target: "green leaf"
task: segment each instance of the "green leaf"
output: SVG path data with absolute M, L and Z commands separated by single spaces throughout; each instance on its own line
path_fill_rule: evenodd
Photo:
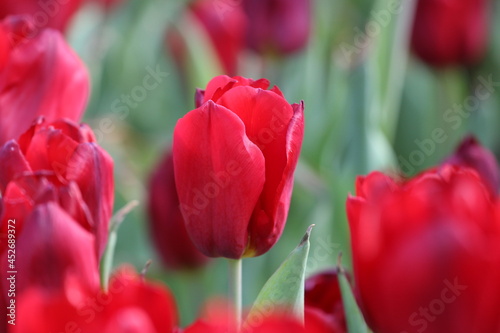
M 338 275 L 339 282 L 347 323 L 349 333 L 366 333 L 370 332 L 366 324 L 355 299 L 353 295 L 352 290 L 350 284 L 347 279 L 344 271 L 341 269 L 338 271 L 342 272 Z
M 310 246 L 309 239 L 311 230 L 314 225 L 311 225 L 298 246 L 292 252 L 265 284 L 258 296 L 244 323 L 244 327 L 252 326 L 253 323 L 260 322 L 262 318 L 270 315 L 275 311 L 279 311 L 279 313 L 293 316 L 303 323 L 304 319 L 304 285 L 306 265 Z

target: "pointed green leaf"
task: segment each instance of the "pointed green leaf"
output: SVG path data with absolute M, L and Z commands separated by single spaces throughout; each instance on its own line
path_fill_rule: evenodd
M 278 311 L 287 315 L 291 315 L 303 323 L 304 317 L 304 285 L 306 265 L 310 246 L 309 239 L 311 230 L 314 225 L 311 225 L 298 246 L 292 252 L 265 284 L 258 296 L 250 312 L 247 317 L 244 325 L 248 327 L 254 323 L 259 322 L 274 311 Z
M 366 324 L 355 299 L 350 285 L 342 269 L 341 269 L 338 277 L 339 281 L 346 318 L 349 333 L 366 333 L 370 332 Z

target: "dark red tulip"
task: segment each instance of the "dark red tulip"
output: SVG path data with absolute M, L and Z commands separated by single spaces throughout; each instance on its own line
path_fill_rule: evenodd
M 16 218 L 18 224 L 16 229 L 18 233 L 22 233 L 27 218 L 38 204 L 52 201 L 57 203 L 77 222 L 96 237 L 96 252 L 100 258 L 104 250 L 107 240 L 109 223 L 112 213 L 114 194 L 113 171 L 113 162 L 110 156 L 96 144 L 92 131 L 87 125 L 78 125 L 67 120 L 61 120 L 49 123 L 40 118 L 35 124 L 16 141 L 12 140 L 6 143 L 0 150 L 0 187 L 3 205 L 1 230 L 2 236 L 7 234 L 7 219 Z M 0 250 L 5 249 L 3 243 Z
M 496 195 L 498 192 L 500 184 L 500 170 L 495 157 L 492 152 L 482 146 L 474 136 L 467 136 L 461 143 L 454 154 L 447 158 L 443 163 L 461 166 L 469 167 L 477 171 L 483 181 L 490 190 L 492 194 Z
M 343 304 L 338 279 L 338 269 L 332 269 L 327 271 L 319 273 L 308 278 L 305 283 L 305 301 L 306 313 L 305 318 L 307 327 L 310 322 L 319 321 L 323 323 L 325 327 L 329 327 L 329 332 L 334 333 L 347 333 L 347 328 Z
M 215 257 L 240 258 L 244 256 L 257 256 L 266 252 L 276 243 L 284 228 L 288 212 L 293 184 L 293 175 L 300 151 L 303 135 L 303 103 L 289 105 L 277 87 L 266 91 L 269 84 L 266 79 L 255 81 L 236 77 L 218 76 L 209 83 L 206 90 L 197 92 L 197 101 L 207 101 L 179 120 L 175 128 L 173 148 L 175 179 L 181 209 L 189 235 L 199 250 L 208 256 Z
M 129 269 L 122 269 L 110 281 L 109 289 L 107 293 L 97 290 L 92 293 L 84 292 L 78 288 L 78 278 L 68 279 L 66 285 L 61 285 L 60 294 L 47 296 L 41 289 L 33 288 L 24 293 L 19 299 L 18 312 L 19 319 L 12 329 L 12 333 L 46 332 L 115 333 L 176 333 L 177 319 L 177 312 L 175 302 L 169 290 L 161 286 L 143 281 L 136 273 Z
M 63 286 L 67 275 L 72 274 L 77 275 L 80 283 L 85 290 L 97 290 L 99 285 L 98 265 L 95 254 L 95 237 L 81 226 L 67 213 L 54 202 L 48 202 L 36 206 L 27 218 L 22 232 L 17 233 L 17 221 L 14 216 L 10 216 L 8 224 L 16 230 L 13 246 L 7 248 L 15 251 L 4 251 L 1 256 L 1 278 L 2 295 L 6 300 L 9 287 L 9 271 L 16 271 L 15 290 L 18 295 L 30 287 L 36 286 L 42 288 L 46 292 L 54 292 Z M 16 254 L 14 262 L 8 262 L 8 254 Z
M 152 174 L 149 184 L 149 203 L 148 207 L 150 224 L 151 236 L 158 252 L 165 266 L 172 269 L 191 269 L 199 267 L 203 265 L 207 262 L 208 258 L 201 253 L 193 244 L 186 230 L 181 212 L 179 208 L 179 201 L 175 184 L 173 164 L 173 158 L 171 152 L 167 152 Z
M 245 45 L 245 32 L 247 21 L 241 5 L 241 1 L 227 0 L 198 0 L 193 2 L 189 5 L 189 9 L 201 24 L 211 41 L 226 74 L 231 75 L 236 74 L 238 66 L 238 59 Z
M 493 198 L 476 173 L 470 169 L 446 165 L 435 170 L 430 170 L 408 181 L 398 181 L 378 172 L 372 173 L 365 177 L 359 177 L 356 184 L 356 196 L 350 196 L 347 201 L 347 210 L 350 227 L 355 281 L 365 318 L 374 331 L 387 333 L 420 332 L 436 333 L 441 332 L 467 333 L 474 332 L 497 332 L 500 325 L 500 221 L 498 202 Z
M 268 53 L 275 54 L 288 54 L 303 49 L 306 45 L 308 41 L 311 28 L 311 0 L 242 0 L 245 11 L 248 18 L 247 39 L 247 43 L 248 47 L 262 54 Z
M 84 0 L 3 0 L 0 4 L 0 20 L 10 15 L 27 15 L 32 19 L 37 31 L 47 28 L 52 28 L 64 31 L 74 15 L 80 7 Z
M 87 102 L 89 88 L 89 81 L 87 72 L 83 64 L 77 56 L 69 47 L 59 32 L 51 29 L 43 29 L 31 37 L 34 28 L 33 22 L 21 17 L 10 17 L 0 22 L 0 46 L 5 45 L 0 50 L 0 145 L 11 139 L 15 139 L 29 128 L 33 121 L 39 116 L 44 116 L 49 122 L 61 118 L 66 118 L 79 122 Z M 14 1 L 21 3 L 25 1 Z
M 412 39 L 412 47 L 415 53 L 423 60 L 431 65 L 439 67 L 451 65 L 462 65 L 467 66 L 476 64 L 484 55 L 488 40 L 490 0 L 419 0 L 417 4 Z

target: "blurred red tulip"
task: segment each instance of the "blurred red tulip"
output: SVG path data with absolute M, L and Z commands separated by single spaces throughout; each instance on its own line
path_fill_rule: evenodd
M 179 208 L 179 202 L 175 185 L 173 165 L 173 158 L 171 152 L 167 152 L 152 174 L 149 184 L 149 203 L 148 207 L 151 236 L 158 252 L 165 266 L 172 269 L 191 269 L 199 267 L 205 264 L 209 259 L 200 252 L 193 244 L 187 233 L 183 218 Z
M 0 117 L 0 146 L 8 140 L 17 138 L 20 134 L 27 130 L 36 118 L 43 115 L 49 122 L 61 118 L 66 118 L 76 121 L 80 121 L 88 98 L 89 84 L 88 74 L 83 64 L 73 51 L 68 46 L 59 32 L 49 29 L 44 29 L 37 36 L 29 37 L 34 25 L 23 17 L 9 17 L 0 23 L 0 47 L 7 39 L 10 46 L 0 51 Z
M 412 38 L 412 47 L 415 53 L 423 60 L 431 65 L 439 67 L 451 65 L 461 65 L 468 66 L 473 65 L 483 58 L 487 44 L 489 25 L 489 0 L 418 0 Z
M 311 0 L 242 0 L 249 24 L 247 30 L 247 41 L 248 47 L 259 53 L 267 53 L 288 54 L 303 49 L 306 45 L 308 41 L 311 28 Z
M 446 159 L 443 163 L 445 163 L 460 166 L 470 167 L 477 171 L 480 176 L 493 195 L 498 194 L 500 183 L 500 170 L 495 157 L 491 152 L 480 144 L 475 137 L 469 136 L 464 139 L 459 146 L 454 154 Z
M 447 332 L 461 333 L 480 332 L 497 333 L 500 323 L 500 224 L 499 207 L 475 172 L 469 169 L 446 165 L 441 168 L 426 172 L 408 181 L 400 182 L 376 171 L 365 177 L 359 177 L 356 184 L 356 196 L 350 196 L 347 201 L 347 210 L 351 231 L 351 239 L 355 280 L 365 318 L 374 331 L 388 333 L 423 331 L 430 333 Z
M 342 298 L 338 280 L 338 269 L 334 269 L 319 273 L 308 278 L 305 283 L 305 301 L 306 313 L 305 317 L 306 327 L 312 322 L 317 321 L 323 322 L 325 327 L 328 327 L 330 333 L 347 333 L 347 328 Z
M 48 124 L 41 118 L 16 141 L 12 140 L 6 143 L 0 150 L 0 188 L 3 206 L 0 231 L 3 239 L 7 234 L 7 219 L 17 219 L 16 233 L 21 233 L 26 223 L 25 219 L 29 217 L 36 205 L 50 201 L 57 202 L 76 222 L 96 236 L 96 252 L 100 259 L 107 242 L 109 221 L 111 217 L 114 197 L 113 162 L 110 156 L 96 144 L 92 131 L 87 125 L 78 125 L 67 120 L 60 120 Z M 5 248 L 5 244 L 1 244 L 0 251 Z
M 8 276 L 10 276 L 9 271 L 16 271 L 15 290 L 18 295 L 30 287 L 36 286 L 44 289 L 45 292 L 54 292 L 64 285 L 66 276 L 71 273 L 77 275 L 81 285 L 88 291 L 99 289 L 98 263 L 95 254 L 95 240 L 92 234 L 83 228 L 69 215 L 54 202 L 48 202 L 36 206 L 26 220 L 23 233 L 16 233 L 13 249 L 9 254 L 16 254 L 13 264 L 8 262 L 8 251 L 4 251 L 1 257 L 1 276 L 2 296 L 6 299 L 9 286 Z M 9 218 L 14 221 L 14 215 Z M 17 222 L 11 226 L 17 227 Z
M 0 4 L 0 20 L 10 15 L 29 15 L 34 24 L 34 28 L 38 31 L 47 28 L 52 28 L 64 31 L 75 14 L 83 2 L 83 0 L 3 0 Z
M 122 269 L 110 280 L 109 292 L 105 293 L 96 289 L 93 293 L 86 293 L 79 290 L 77 284 L 69 285 L 61 285 L 61 292 L 57 295 L 46 295 L 40 289 L 34 288 L 26 292 L 19 298 L 18 313 L 19 319 L 10 332 L 15 333 L 47 332 L 114 333 L 176 333 L 177 319 L 177 312 L 175 302 L 169 290 L 159 285 L 144 282 L 136 273 L 128 269 Z
M 205 30 L 214 46 L 216 52 L 226 74 L 231 75 L 237 74 L 238 58 L 245 45 L 245 31 L 247 23 L 240 1 L 228 0 L 198 0 L 191 3 L 189 8 L 194 15 L 199 21 Z
M 265 91 L 270 83 L 266 80 L 255 81 L 236 77 L 219 76 L 212 80 L 205 91 L 198 91 L 196 101 L 207 101 L 179 120 L 175 128 L 173 149 L 175 180 L 187 231 L 197 248 L 207 256 L 237 258 L 262 255 L 276 243 L 284 228 L 289 208 L 293 184 L 293 175 L 300 151 L 303 135 L 303 103 L 291 105 L 287 102 L 277 87 Z

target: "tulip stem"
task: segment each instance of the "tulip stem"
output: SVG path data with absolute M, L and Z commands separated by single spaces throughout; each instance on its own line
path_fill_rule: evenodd
M 241 329 L 242 319 L 242 259 L 233 260 L 229 259 L 228 261 L 229 265 L 229 278 L 230 292 L 230 296 L 233 301 L 234 308 L 236 320 L 235 319 L 236 329 L 238 333 Z

